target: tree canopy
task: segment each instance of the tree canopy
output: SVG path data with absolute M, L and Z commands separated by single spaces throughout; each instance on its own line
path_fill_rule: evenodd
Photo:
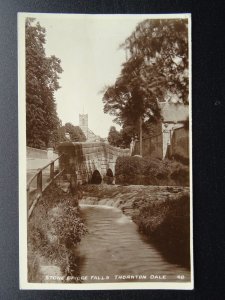
M 65 125 L 60 127 L 59 132 L 59 142 L 62 142 L 67 141 L 66 134 L 67 133 L 71 134 L 70 135 L 70 140 L 73 142 L 85 142 L 86 140 L 86 138 L 83 132 L 79 126 L 74 126 L 74 125 L 70 123 L 66 123 Z
M 26 115 L 27 137 L 27 145 L 33 147 L 40 148 L 44 148 L 54 143 L 57 135 L 56 133 L 61 124 L 57 114 L 54 93 L 60 88 L 58 80 L 59 80 L 59 74 L 63 71 L 60 64 L 61 63 L 60 59 L 54 56 L 47 57 L 45 53 L 46 31 L 34 18 L 27 18 L 25 27 L 26 59 Z
M 120 147 L 122 142 L 122 136 L 120 132 L 116 130 L 115 126 L 111 126 L 109 132 L 108 136 L 108 140 L 109 144 L 116 147 Z
M 127 53 L 128 58 L 122 66 L 121 73 L 114 85 L 105 87 L 103 98 L 104 108 L 104 112 L 109 114 L 115 116 L 114 121 L 125 128 L 132 125 L 137 134 L 139 123 L 141 118 L 144 127 L 157 121 L 161 118 L 159 103 L 165 100 L 188 104 L 188 23 L 187 19 L 162 19 L 148 20 L 139 23 L 135 30 L 125 41 L 121 46 Z

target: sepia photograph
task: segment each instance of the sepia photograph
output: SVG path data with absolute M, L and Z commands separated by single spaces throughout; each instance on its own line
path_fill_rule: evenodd
M 22 13 L 18 15 L 18 60 L 19 164 L 19 205 L 20 289 L 94 290 L 135 289 L 194 289 L 193 253 L 192 160 L 191 14 L 78 14 Z

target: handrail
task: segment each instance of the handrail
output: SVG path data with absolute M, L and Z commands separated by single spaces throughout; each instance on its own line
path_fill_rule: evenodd
M 29 180 L 27 184 L 27 189 L 29 189 L 31 183 L 39 173 L 39 172 L 44 170 L 45 169 L 57 160 L 58 160 L 65 154 L 62 154 L 56 158 L 43 167 L 38 169 L 37 170 L 37 171 Z
M 37 170 L 37 171 L 30 179 L 27 184 L 27 194 L 28 214 L 28 219 L 29 219 L 33 211 L 33 210 L 42 194 L 46 189 L 55 179 L 63 174 L 64 170 L 64 169 L 58 170 L 60 171 L 56 173 L 54 172 L 55 168 L 54 163 L 61 158 L 64 154 L 62 154 L 43 167 Z M 36 193 L 35 197 L 32 202 L 32 203 L 29 209 L 29 205 L 32 189 L 31 191 L 31 186 L 32 182 L 36 179 L 37 188 L 35 188 Z M 43 183 L 43 170 L 45 170 L 45 169 L 50 166 L 49 178 L 47 182 L 44 186 Z
M 35 198 L 31 206 L 28 211 L 28 221 L 30 217 L 33 211 L 33 210 L 37 203 L 41 195 L 42 194 L 38 194 L 36 198 L 36 200 Z M 64 171 L 64 169 L 63 169 L 53 178 L 55 179 L 61 175 Z M 47 187 L 46 185 L 42 192 L 44 192 L 45 189 L 51 184 L 52 180 L 48 183 Z

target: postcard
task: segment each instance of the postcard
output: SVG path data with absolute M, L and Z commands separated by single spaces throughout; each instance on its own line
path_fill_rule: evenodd
M 191 14 L 70 14 L 30 13 L 20 12 L 18 17 L 19 174 L 20 289 L 63 290 L 168 289 L 193 289 L 194 276 L 193 267 L 192 171 L 191 74 Z

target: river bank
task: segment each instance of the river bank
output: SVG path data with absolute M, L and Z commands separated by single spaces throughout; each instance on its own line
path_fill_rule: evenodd
M 121 209 L 124 214 L 130 216 L 137 225 L 140 231 L 145 233 L 151 240 L 168 261 L 190 268 L 190 208 L 189 187 L 151 186 L 132 185 L 128 186 L 101 184 L 103 185 L 87 185 L 82 187 L 83 193 L 83 197 L 79 202 L 80 204 L 103 205 L 112 206 Z
M 127 186 L 102 184 L 100 185 L 83 185 L 79 191 L 79 198 L 82 194 L 79 204 L 103 205 L 118 208 L 126 215 L 128 216 L 137 224 L 139 231 L 146 234 L 155 248 L 159 251 L 166 261 L 176 264 L 189 269 L 190 265 L 189 236 L 189 187 L 148 186 L 134 185 Z M 79 256 L 75 254 L 77 246 L 87 231 L 85 220 L 82 219 L 82 214 L 78 204 L 78 195 L 72 195 L 64 191 L 55 184 L 53 184 L 48 189 L 38 203 L 29 221 L 28 232 L 28 282 L 63 282 L 70 277 L 79 279 L 71 282 L 79 282 L 80 275 L 79 264 L 80 266 Z M 93 222 L 96 223 L 96 215 Z
M 62 282 L 66 276 L 79 276 L 79 272 L 74 264 L 76 264 L 71 248 L 80 242 L 81 238 L 87 231 L 86 227 L 80 215 L 80 210 L 78 206 L 77 197 L 62 191 L 56 184 L 52 184 L 46 191 L 43 196 L 39 201 L 32 214 L 28 224 L 28 281 L 31 282 Z M 58 280 L 54 280 L 56 276 Z

